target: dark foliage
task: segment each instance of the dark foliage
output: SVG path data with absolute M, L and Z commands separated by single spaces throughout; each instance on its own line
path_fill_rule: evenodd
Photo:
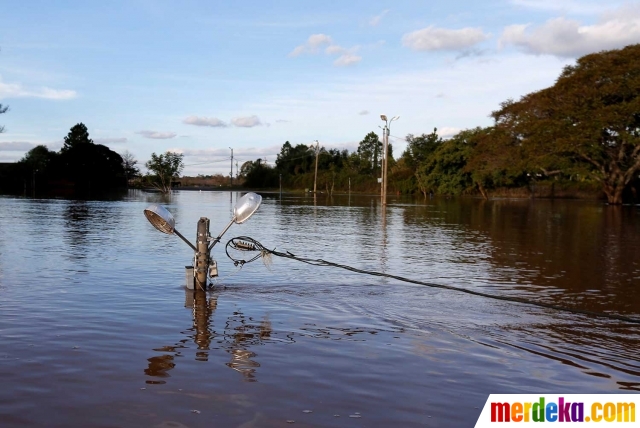
M 64 194 L 78 196 L 92 196 L 126 186 L 126 182 L 122 156 L 103 145 L 94 144 L 90 138 L 86 127 L 81 123 L 74 126 L 66 137 L 64 146 L 59 153 L 51 151 L 45 146 L 40 145 L 32 149 L 17 163 L 3 169 L 5 175 L 11 176 L 2 181 L 0 190 L 7 193 L 51 194 Z

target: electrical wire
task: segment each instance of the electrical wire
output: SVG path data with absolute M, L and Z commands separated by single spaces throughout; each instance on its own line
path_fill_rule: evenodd
M 349 266 L 318 259 L 299 257 L 288 251 L 282 252 L 268 249 L 255 239 L 245 236 L 239 236 L 229 240 L 225 247 L 226 254 L 233 262 L 235 266 L 242 266 L 247 263 L 253 262 L 259 258 L 271 255 L 294 260 L 316 266 L 335 267 L 362 274 L 389 278 L 404 282 L 469 294 L 481 297 L 535 306 L 560 311 L 622 321 L 636 324 L 640 324 L 640 319 L 626 316 L 586 310 L 570 308 L 557 305 L 534 301 L 517 297 L 495 295 L 448 285 L 420 281 L 394 275 L 359 269 Z M 241 252 L 258 252 L 258 254 L 248 260 L 241 259 L 232 257 L 229 253 L 229 249 Z

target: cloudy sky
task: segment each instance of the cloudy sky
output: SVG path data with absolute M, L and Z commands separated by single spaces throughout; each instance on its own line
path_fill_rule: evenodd
M 4 0 L 0 20 L 0 103 L 10 105 L 10 111 L 0 116 L 6 132 L 0 135 L 0 162 L 13 162 L 38 143 L 57 150 L 70 127 L 83 121 L 94 140 L 118 152 L 131 151 L 142 164 L 154 153 L 176 150 L 185 154 L 186 174 L 229 173 L 230 147 L 239 163 L 261 157 L 273 164 L 283 142 L 310 144 L 317 139 L 324 147 L 354 149 L 368 132 L 380 132 L 380 114 L 401 115 L 390 130 L 397 155 L 404 148 L 403 136 L 429 132 L 436 126 L 444 137 L 464 128 L 491 125 L 490 113 L 503 101 L 552 85 L 564 66 L 585 54 L 640 43 L 640 1 L 593 0 L 451 0 L 447 1 L 399 0 L 388 2 L 365 0 L 306 2 L 291 0 L 217 2 L 207 1 L 130 0 L 109 2 Z

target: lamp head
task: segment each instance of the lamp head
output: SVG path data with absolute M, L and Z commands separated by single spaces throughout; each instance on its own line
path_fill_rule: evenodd
M 166 208 L 161 205 L 157 204 L 153 204 L 144 209 L 144 214 L 148 221 L 158 230 L 163 233 L 168 234 L 173 234 L 175 229 L 175 220 L 170 212 Z
M 400 116 L 395 116 L 390 120 L 392 121 L 396 120 L 400 118 Z
M 254 214 L 261 204 L 262 198 L 261 196 L 253 192 L 249 192 L 243 196 L 237 201 L 233 211 L 234 215 L 234 223 L 241 224 Z
M 387 116 L 383 114 L 380 115 L 381 120 L 386 121 L 387 121 Z

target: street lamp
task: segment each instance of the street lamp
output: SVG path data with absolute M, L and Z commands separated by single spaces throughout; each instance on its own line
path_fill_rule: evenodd
M 233 185 L 233 148 L 229 147 L 231 151 L 231 159 L 230 176 L 230 187 L 234 186 Z
M 262 197 L 256 193 L 250 192 L 239 198 L 234 207 L 232 219 L 229 223 L 216 238 L 212 238 L 209 231 L 209 219 L 201 216 L 197 226 L 197 241 L 195 246 L 175 229 L 175 220 L 169 211 L 160 204 L 152 204 L 144 210 L 144 214 L 148 221 L 159 231 L 166 234 L 175 234 L 191 247 L 194 251 L 194 265 L 186 268 L 195 270 L 193 276 L 201 287 L 206 288 L 207 276 L 214 277 L 218 275 L 216 261 L 210 258 L 210 253 L 212 249 L 220 240 L 233 223 L 241 224 L 254 214 L 261 204 Z M 193 278 L 187 284 L 187 288 L 193 288 Z
M 380 117 L 385 123 L 383 130 L 383 141 L 384 149 L 383 147 L 384 156 L 383 154 L 382 179 L 382 184 L 381 195 L 382 205 L 386 205 L 387 181 L 387 170 L 388 162 L 387 164 L 388 146 L 388 139 L 390 131 L 390 126 L 392 121 L 399 119 L 400 116 L 394 116 L 391 120 L 387 120 L 387 116 L 381 113 Z
M 317 182 L 318 160 L 319 152 L 319 144 L 318 140 L 315 140 L 315 147 L 314 149 L 316 157 L 315 164 L 314 186 L 314 195 L 316 194 L 317 186 L 316 188 Z M 313 144 L 309 147 L 313 148 Z

